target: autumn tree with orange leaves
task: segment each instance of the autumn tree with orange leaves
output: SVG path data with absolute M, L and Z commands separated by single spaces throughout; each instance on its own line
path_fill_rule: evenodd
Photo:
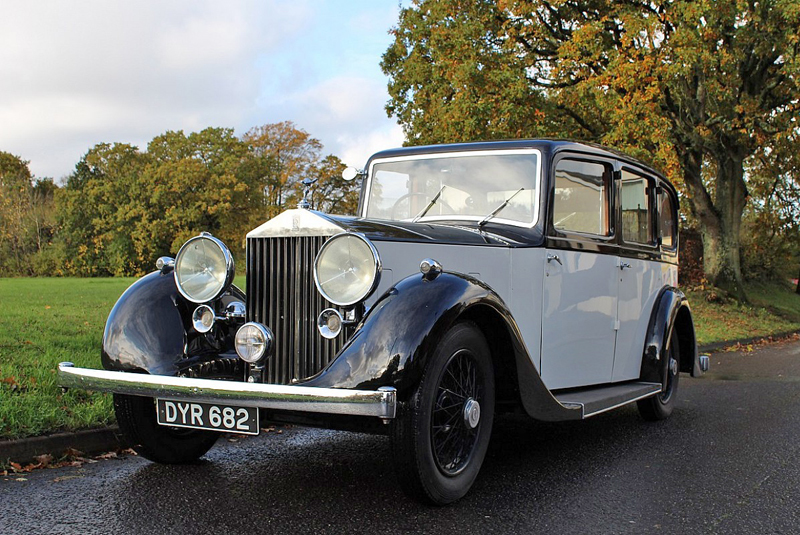
M 749 196 L 746 171 L 756 155 L 798 147 L 785 141 L 797 138 L 800 107 L 800 4 L 792 0 L 681 0 L 667 1 L 613 0 L 418 0 L 401 11 L 394 42 L 383 56 L 382 68 L 390 78 L 388 112 L 399 119 L 411 144 L 547 135 L 592 141 L 619 148 L 658 167 L 683 189 L 703 238 L 705 275 L 712 283 L 745 300 L 740 256 L 742 217 Z

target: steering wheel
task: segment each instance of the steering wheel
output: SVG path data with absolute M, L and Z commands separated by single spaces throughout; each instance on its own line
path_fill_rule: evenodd
M 401 203 L 408 198 L 420 196 L 424 198 L 426 205 L 430 202 L 430 197 L 427 193 L 421 192 L 411 192 L 403 195 L 396 200 L 391 209 L 391 220 L 397 220 L 398 210 Z M 449 204 L 444 201 L 440 197 L 431 209 L 434 209 L 437 205 L 445 209 L 451 213 L 455 213 L 455 211 Z M 414 214 L 408 216 L 412 218 L 418 214 Z

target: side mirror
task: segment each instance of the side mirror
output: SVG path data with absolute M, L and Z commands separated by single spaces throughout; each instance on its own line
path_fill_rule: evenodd
M 342 171 L 342 178 L 346 181 L 351 181 L 359 177 L 363 178 L 365 175 L 365 171 L 357 169 L 353 167 L 348 167 Z

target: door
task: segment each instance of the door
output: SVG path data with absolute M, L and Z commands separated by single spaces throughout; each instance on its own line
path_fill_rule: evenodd
M 549 235 L 542 295 L 542 317 L 541 373 L 544 382 L 550 390 L 611 382 L 616 340 L 619 260 L 613 240 L 614 235 L 612 193 L 613 167 L 610 162 L 585 160 L 576 158 L 562 158 L 556 163 Z
M 619 329 L 617 335 L 614 369 L 612 381 L 638 379 L 640 375 L 644 343 L 652 309 L 659 291 L 666 285 L 673 284 L 671 274 L 675 271 L 674 267 L 662 260 L 658 242 L 667 251 L 677 249 L 674 238 L 676 215 L 672 199 L 663 191 L 660 203 L 656 202 L 656 180 L 638 171 L 622 168 L 620 184 L 621 231 L 618 307 Z M 664 216 L 659 220 L 660 240 L 657 239 L 656 215 L 659 211 Z M 660 204 L 660 210 L 655 209 Z

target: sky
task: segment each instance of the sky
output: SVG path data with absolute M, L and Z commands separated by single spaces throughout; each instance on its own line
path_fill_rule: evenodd
M 234 128 L 237 135 L 264 124 L 291 121 L 323 143 L 323 154 L 337 154 L 345 164 L 361 167 L 372 152 L 402 145 L 402 129 L 385 112 L 388 78 L 380 71 L 380 58 L 391 43 L 390 29 L 398 23 L 398 0 L 257 0 L 251 1 L 139 0 L 135 2 L 111 0 L 2 0 L 0 7 L 0 150 L 22 157 L 37 178 L 50 177 L 61 183 L 81 157 L 97 143 L 125 142 L 144 150 L 152 138 L 169 130 L 198 131 L 210 126 Z

